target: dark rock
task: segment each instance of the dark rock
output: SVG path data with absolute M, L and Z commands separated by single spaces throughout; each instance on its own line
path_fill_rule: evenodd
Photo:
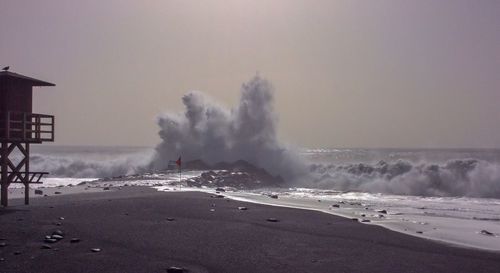
M 43 191 L 41 190 L 35 189 L 34 191 L 35 195 L 43 195 Z
M 50 244 L 58 242 L 58 240 L 53 238 L 45 238 L 44 241 L 46 243 L 50 243 Z
M 110 187 L 104 187 L 103 190 L 108 191 L 106 190 L 110 190 Z
M 387 214 L 387 211 L 385 210 L 376 210 L 376 212 L 384 214 Z
M 4 258 L 0 258 L 0 262 L 2 262 L 6 260 Z
M 351 218 L 352 221 L 358 221 L 358 218 Z
M 238 207 L 238 210 L 247 210 L 247 207 Z
M 70 241 L 70 243 L 77 243 L 81 241 L 81 239 L 79 238 L 72 238 Z
M 60 235 L 55 234 L 51 236 L 52 239 L 61 240 L 65 238 L 61 235 Z
M 371 222 L 371 221 L 367 219 L 364 219 L 360 221 L 363 223 Z
M 338 204 L 334 204 L 332 205 L 331 206 L 331 207 L 338 208 L 340 208 L 340 205 Z
M 226 196 L 222 195 L 218 195 L 215 197 L 220 198 L 224 198 Z
M 0 247 L 6 247 L 7 245 L 8 244 L 4 242 L 0 242 Z
M 176 267 L 172 266 L 167 269 L 167 273 L 187 273 L 188 271 L 189 270 L 180 267 Z
M 269 197 L 274 199 L 278 199 L 278 195 L 276 194 L 270 194 Z
M 101 249 L 99 248 L 93 248 L 92 247 L 91 252 L 98 253 L 96 252 L 101 252 Z
M 61 192 L 57 191 L 53 193 L 57 195 L 62 194 Z
M 52 249 L 52 247 L 51 246 L 47 244 L 43 244 L 41 247 L 41 249 Z
M 481 229 L 480 234 L 490 236 L 495 236 L 495 234 L 486 230 L 482 230 Z
M 58 230 L 54 230 L 52 233 L 52 235 L 57 235 L 64 236 L 64 232 L 62 230 L 56 229 Z
M 167 221 L 175 221 L 175 219 L 173 218 L 166 218 Z
M 220 192 L 225 192 L 225 189 L 219 187 L 215 189 L 215 191 Z
M 267 221 L 270 222 L 279 222 L 279 220 L 275 218 L 268 218 Z
M 416 233 L 421 234 L 423 234 L 423 231 L 416 231 Z
M 61 222 L 54 222 L 54 225 L 59 226 L 63 225 L 62 224 Z
M 20 251 L 16 251 L 12 254 L 17 255 L 19 255 L 23 253 Z
M 81 182 L 77 184 L 77 186 L 81 186 L 87 184 L 87 182 L 85 181 L 83 182 Z
M 64 220 L 66 218 L 62 217 L 59 217 L 59 220 Z

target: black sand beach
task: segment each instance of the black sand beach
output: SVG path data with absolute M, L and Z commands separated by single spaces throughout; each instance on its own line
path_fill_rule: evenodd
M 500 253 L 496 253 L 451 246 L 398 233 L 376 226 L 361 224 L 355 221 L 318 212 L 238 202 L 201 193 L 165 193 L 142 187 L 125 187 L 120 190 L 103 191 L 99 193 L 67 194 L 32 199 L 30 206 L 24 206 L 21 199 L 11 199 L 11 208 L 0 208 L 0 272 L 166 272 L 169 267 L 181 267 L 193 272 L 421 272 L 500 272 Z M 64 239 L 50 245 L 51 249 L 42 249 L 44 237 L 59 229 L 64 232 Z M 276 218 L 278 222 L 269 222 L 267 218 Z M 80 238 L 79 242 L 69 242 L 73 238 Z M 101 252 L 91 252 L 92 248 L 99 248 Z M 238 210 L 243 206 L 249 209 Z

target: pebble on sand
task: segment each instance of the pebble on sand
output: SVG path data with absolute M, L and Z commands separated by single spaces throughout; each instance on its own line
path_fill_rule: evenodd
M 0 242 L 0 247 L 4 247 L 7 246 L 7 243 L 3 242 Z
M 238 207 L 238 210 L 246 210 L 249 208 L 245 207 Z
M 72 238 L 70 241 L 70 243 L 77 243 L 81 241 L 81 239 L 79 238 Z
M 486 230 L 482 230 L 481 229 L 480 234 L 490 236 L 495 236 L 495 234 Z
M 99 248 L 93 248 L 92 247 L 91 252 L 98 253 L 96 252 L 101 252 L 101 249 Z
M 52 249 L 52 247 L 51 246 L 47 244 L 43 244 L 41 247 L 41 249 Z
M 64 236 L 64 232 L 62 230 L 56 229 L 58 230 L 54 230 L 52 233 L 52 235 L 57 235 Z
M 167 273 L 183 273 L 188 272 L 187 269 L 186 269 L 179 267 L 172 266 L 167 269 Z
M 175 219 L 173 218 L 166 218 L 167 221 L 175 221 Z
M 279 220 L 275 218 L 268 218 L 267 221 L 270 222 L 279 222 Z

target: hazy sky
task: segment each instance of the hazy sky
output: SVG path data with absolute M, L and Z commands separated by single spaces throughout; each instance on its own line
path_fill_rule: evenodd
M 500 147 L 500 0 L 333 1 L 305 0 L 192 1 L 70 0 L 51 1 L 0 0 L 0 65 L 10 65 L 12 71 L 56 83 L 56 87 L 35 89 L 34 112 L 56 115 L 56 144 L 84 145 L 153 145 L 159 142 L 155 118 L 161 112 L 182 110 L 181 96 L 189 90 L 202 90 L 226 106 L 236 105 L 241 84 L 257 73 L 271 81 L 275 88 L 276 109 L 280 119 L 280 136 L 290 144 L 313 147 Z

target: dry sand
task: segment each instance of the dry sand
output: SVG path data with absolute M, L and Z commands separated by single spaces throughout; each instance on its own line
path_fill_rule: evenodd
M 47 197 L 33 198 L 29 206 L 22 205 L 22 199 L 10 199 L 11 208 L 0 208 L 0 272 L 167 272 L 167 268 L 174 266 L 186 268 L 191 272 L 366 272 L 500 272 L 500 253 L 489 252 L 450 246 L 398 233 L 376 226 L 361 224 L 355 221 L 318 212 L 240 202 L 196 192 L 160 192 L 144 187 L 125 187 L 96 193 L 51 195 Z M 58 229 L 64 232 L 64 239 L 50 245 L 51 249 L 41 249 L 45 236 Z M 80 238 L 81 242 L 71 243 L 71 238 Z M 278 222 L 268 222 L 267 218 L 276 218 Z M 91 248 L 100 248 L 101 252 L 92 252 Z M 243 206 L 249 209 L 238 210 Z

